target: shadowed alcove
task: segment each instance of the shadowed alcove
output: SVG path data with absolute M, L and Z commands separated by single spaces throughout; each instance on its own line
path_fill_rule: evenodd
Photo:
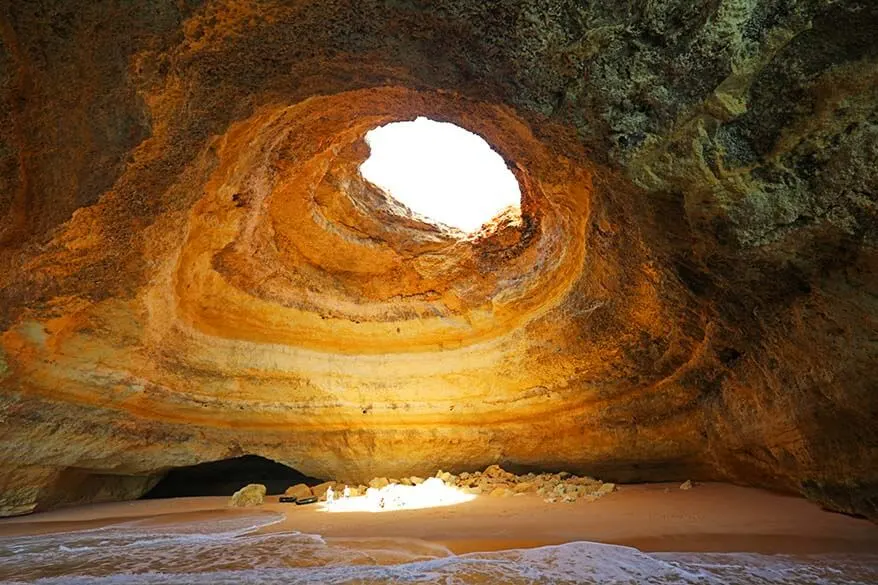
M 244 456 L 173 469 L 147 493 L 141 499 L 151 499 L 202 496 L 222 496 L 229 495 L 251 483 L 260 483 L 266 486 L 268 494 L 282 494 L 287 487 L 303 482 L 309 486 L 319 484 L 321 480 L 303 474 L 287 466 L 256 455 Z

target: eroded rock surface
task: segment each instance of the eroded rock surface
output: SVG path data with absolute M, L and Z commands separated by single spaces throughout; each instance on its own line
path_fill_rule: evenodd
M 589 502 L 594 501 L 615 491 L 618 487 L 613 483 L 605 482 L 589 477 L 579 477 L 566 472 L 536 474 L 532 472 L 524 475 L 518 475 L 504 470 L 497 464 L 490 466 L 483 471 L 466 472 L 456 475 L 441 470 L 434 476 L 449 486 L 459 488 L 470 494 L 477 495 L 488 495 L 492 497 L 509 497 L 518 494 L 535 494 L 541 496 L 548 503 L 564 502 L 572 503 L 581 499 Z
M 799 492 L 835 510 L 878 517 L 878 326 L 876 191 L 878 187 L 878 6 L 870 1 L 575 2 L 566 0 L 287 2 L 38 0 L 0 3 L 0 466 L 0 515 L 75 502 L 138 497 L 168 469 L 254 453 L 313 476 L 348 482 L 481 468 L 499 462 L 536 470 L 566 469 L 612 481 L 720 479 Z M 522 221 L 498 221 L 476 238 L 465 240 L 413 216 L 362 179 L 357 166 L 369 155 L 362 136 L 373 126 L 420 115 L 456 123 L 482 135 L 503 155 L 522 183 Z
M 231 507 L 253 507 L 263 504 L 266 493 L 266 486 L 259 484 L 249 484 L 235 492 L 231 497 L 228 504 Z

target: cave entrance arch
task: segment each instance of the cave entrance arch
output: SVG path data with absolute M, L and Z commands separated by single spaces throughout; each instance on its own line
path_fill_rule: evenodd
M 393 122 L 370 130 L 364 137 L 372 153 L 360 167 L 361 176 L 429 222 L 448 226 L 466 234 L 477 233 L 483 225 L 500 215 L 514 214 L 520 216 L 521 192 L 518 181 L 501 156 L 481 137 L 453 124 L 419 117 L 412 121 Z
M 251 483 L 265 484 L 269 495 L 282 494 L 286 488 L 299 483 L 304 483 L 310 486 L 319 484 L 322 480 L 304 475 L 296 470 L 280 463 L 255 455 L 244 456 L 173 469 L 140 499 L 157 499 L 179 497 L 212 496 L 229 496 L 239 489 Z

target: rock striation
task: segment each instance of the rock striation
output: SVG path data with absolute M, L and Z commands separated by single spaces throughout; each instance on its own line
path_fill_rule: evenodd
M 796 492 L 835 510 L 878 518 L 878 394 L 876 388 L 878 305 L 878 5 L 868 0 L 725 0 L 709 3 L 545 0 L 301 2 L 36 0 L 0 3 L 0 461 L 0 516 L 90 501 L 137 498 L 171 469 L 253 454 L 309 474 L 354 485 L 376 477 L 424 476 L 439 468 L 457 471 L 496 464 L 539 472 L 562 469 L 611 481 L 724 480 Z M 377 125 L 421 115 L 455 123 L 483 136 L 505 159 L 522 186 L 522 218 L 500 218 L 467 239 L 410 213 L 358 175 L 369 150 L 362 136 Z

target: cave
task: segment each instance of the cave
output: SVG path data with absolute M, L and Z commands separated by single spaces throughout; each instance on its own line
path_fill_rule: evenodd
M 573 2 L 568 0 L 295 2 L 43 0 L 0 4 L 0 516 L 19 516 L 69 505 L 69 478 L 89 487 L 76 492 L 76 503 L 225 491 L 207 478 L 263 466 L 273 493 L 294 476 L 270 477 L 267 460 L 306 476 L 360 485 L 372 479 L 470 472 L 499 463 L 510 468 L 564 471 L 619 482 L 722 482 L 796 495 L 829 510 L 878 520 L 878 415 L 876 321 L 878 317 L 878 9 L 874 2 Z M 362 175 L 374 129 L 423 118 L 458 126 L 484 139 L 519 188 L 516 204 L 463 231 L 416 212 Z
M 266 485 L 268 495 L 280 495 L 291 486 L 302 483 L 311 486 L 321 483 L 320 479 L 309 477 L 285 465 L 254 455 L 246 455 L 238 457 L 209 462 L 173 469 L 167 472 L 141 499 L 156 499 L 180 497 L 213 496 L 227 496 L 252 483 Z

